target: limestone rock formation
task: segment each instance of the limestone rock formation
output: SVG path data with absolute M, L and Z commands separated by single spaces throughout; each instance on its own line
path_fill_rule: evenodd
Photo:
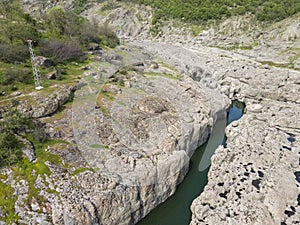
M 289 51 L 298 47 L 298 37 L 289 40 L 290 35 L 298 34 L 297 18 L 291 25 L 292 29 L 286 29 L 284 20 L 281 34 L 277 37 L 276 28 L 267 28 L 268 33 L 261 33 L 254 23 L 252 37 L 244 36 L 240 39 L 239 29 L 229 30 L 225 35 L 212 28 L 195 37 L 182 35 L 185 28 L 172 28 L 170 24 L 165 24 L 156 40 L 176 43 L 176 45 L 132 40 L 152 38 L 150 20 L 140 18 L 152 18 L 152 9 L 139 7 L 135 12 L 130 7 L 120 8 L 117 1 L 113 1 L 112 8 L 99 15 L 99 10 L 109 6 L 104 1 L 83 13 L 89 18 L 95 17 L 100 22 L 108 21 L 118 29 L 119 37 L 132 42 L 126 46 L 121 46 L 114 51 L 104 50 L 99 55 L 95 52 L 96 61 L 86 68 L 85 78 L 78 84 L 62 87 L 52 87 L 45 97 L 34 93 L 29 96 L 14 96 L 20 101 L 19 108 L 22 112 L 43 122 L 50 138 L 63 140 L 45 148 L 45 152 L 61 156 L 61 163 L 44 162 L 50 172 L 42 176 L 34 169 L 31 175 L 33 180 L 15 180 L 11 169 L 1 171 L 0 183 L 11 186 L 15 200 L 14 209 L 22 224 L 134 224 L 174 193 L 187 172 L 189 158 L 197 147 L 205 142 L 220 111 L 224 111 L 229 106 L 229 99 L 238 99 L 246 103 L 246 111 L 244 117 L 226 128 L 227 148 L 219 147 L 213 157 L 207 186 L 202 194 L 193 202 L 191 209 L 193 214 L 191 224 L 287 224 L 299 223 L 300 192 L 299 183 L 299 156 L 300 72 L 284 68 L 274 68 L 272 64 L 286 66 L 287 59 L 297 69 L 299 56 L 297 51 Z M 252 43 L 254 39 L 258 44 L 251 51 L 237 50 L 233 53 L 220 49 L 205 47 L 200 44 L 227 47 Z M 219 29 L 224 32 L 230 22 L 236 24 L 236 28 L 248 26 L 247 18 L 237 18 L 220 25 Z M 72 97 L 76 89 L 74 103 L 66 105 L 64 111 L 52 115 Z M 74 1 L 60 1 L 68 9 Z M 45 8 L 54 6 L 53 1 L 45 1 Z M 286 39 L 291 46 L 280 46 Z M 276 54 L 288 50 L 288 56 Z M 23 1 L 31 6 L 36 1 Z M 32 196 L 32 189 L 38 191 Z M 260 38 L 255 39 L 255 32 Z M 0 111 L 6 111 L 4 106 Z
M 209 182 L 204 191 L 193 203 L 191 208 L 194 213 L 191 224 L 294 224 L 299 223 L 299 202 L 297 201 L 300 192 L 299 187 L 299 181 L 296 176 L 299 170 L 299 138 L 298 121 L 300 110 L 299 105 L 285 101 L 284 108 L 282 102 L 268 99 L 265 99 L 260 102 L 261 106 L 261 112 L 255 112 L 247 110 L 246 114 L 238 121 L 226 128 L 227 142 L 227 148 L 219 147 L 212 159 L 212 165 L 209 174 Z
M 74 224 L 135 224 L 155 207 L 175 192 L 177 186 L 188 172 L 189 160 L 195 149 L 206 141 L 217 118 L 218 112 L 225 111 L 229 104 L 229 99 L 218 91 L 210 89 L 194 80 L 140 48 L 132 46 L 128 47 L 121 46 L 115 50 L 98 55 L 99 59 L 86 68 L 86 76 L 80 80 L 82 84 L 70 86 L 63 89 L 57 88 L 51 95 L 45 96 L 32 95 L 34 102 L 20 101 L 19 108 L 32 117 L 40 119 L 50 137 L 63 141 L 46 147 L 44 151 L 61 156 L 61 163 L 44 162 L 51 172 L 42 176 L 33 174 L 33 184 L 25 180 L 4 179 L 18 194 L 14 210 L 20 217 L 20 222 L 27 224 L 33 223 Z M 32 195 L 32 184 L 38 190 L 38 196 L 42 196 L 43 201 L 31 196 L 29 208 L 24 202 Z M 65 105 L 63 111 L 53 115 L 61 105 L 66 102 L 75 90 L 72 104 Z
M 186 71 L 192 78 L 210 88 L 215 87 L 232 99 L 238 99 L 244 101 L 246 105 L 246 111 L 242 119 L 233 123 L 226 129 L 227 147 L 219 147 L 213 157 L 208 177 L 209 181 L 202 194 L 193 203 L 191 207 L 193 215 L 191 224 L 288 224 L 299 223 L 299 197 L 300 191 L 299 186 L 299 116 L 300 112 L 299 103 L 299 81 L 300 73 L 293 70 L 265 66 L 241 56 L 211 48 L 189 49 L 159 43 L 137 42 L 137 46 L 142 46 L 154 54 L 158 55 L 174 65 L 180 70 Z

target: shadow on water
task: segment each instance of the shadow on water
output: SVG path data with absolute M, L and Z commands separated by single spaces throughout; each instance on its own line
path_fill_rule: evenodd
M 203 190 L 207 182 L 207 175 L 209 170 L 211 157 L 215 150 L 220 145 L 225 144 L 225 133 L 224 133 L 226 125 L 240 118 L 243 114 L 244 104 L 234 100 L 227 114 L 227 120 L 225 116 L 217 121 L 208 141 L 202 146 L 196 150 L 191 159 L 190 164 L 190 169 L 184 180 L 177 188 L 175 194 L 157 207 L 148 215 L 144 219 L 137 224 L 140 225 L 187 225 L 190 223 L 191 215 L 190 207 L 193 201 Z

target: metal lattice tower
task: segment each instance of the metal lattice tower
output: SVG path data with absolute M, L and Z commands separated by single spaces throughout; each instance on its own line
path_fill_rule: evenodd
M 39 90 L 43 88 L 41 85 L 39 72 L 37 68 L 37 63 L 36 58 L 34 54 L 32 44 L 32 40 L 27 40 L 29 48 L 31 60 L 32 62 L 32 66 L 34 78 L 35 84 L 35 89 Z

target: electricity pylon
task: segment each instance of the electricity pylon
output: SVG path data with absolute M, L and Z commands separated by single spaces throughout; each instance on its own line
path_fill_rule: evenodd
M 35 84 L 35 89 L 38 90 L 42 89 L 43 88 L 40 81 L 40 77 L 39 72 L 37 68 L 37 63 L 36 58 L 34 54 L 32 44 L 32 40 L 27 40 L 28 45 L 30 53 L 30 54 L 32 65 L 33 72 Z

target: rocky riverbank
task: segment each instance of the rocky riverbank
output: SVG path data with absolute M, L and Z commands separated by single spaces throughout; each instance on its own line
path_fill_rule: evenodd
M 300 98 L 299 93 L 300 89 L 299 82 L 300 73 L 293 70 L 272 67 L 255 62 L 235 54 L 214 49 L 203 47 L 199 50 L 173 46 L 168 44 L 138 43 L 139 46 L 143 46 L 163 58 L 185 71 L 195 80 L 211 88 L 219 90 L 232 99 L 238 99 L 246 102 L 246 113 L 239 121 L 235 122 L 226 129 L 227 141 L 227 148 L 219 147 L 212 159 L 212 164 L 209 174 L 209 181 L 203 193 L 193 203 L 192 208 L 193 216 L 191 224 L 287 224 L 299 223 L 299 153 L 299 109 Z
M 242 119 L 232 124 L 226 129 L 227 141 L 227 148 L 219 147 L 213 158 L 209 176 L 209 182 L 201 196 L 194 201 L 192 206 L 193 216 L 191 224 L 294 224 L 299 223 L 300 202 L 299 175 L 299 135 L 299 122 L 300 110 L 299 81 L 300 73 L 292 70 L 275 68 L 267 66 L 256 66 L 252 63 L 232 65 L 232 69 L 225 78 L 220 80 L 223 89 L 228 83 L 231 87 L 227 89 L 229 96 L 244 100 L 246 104 L 246 112 Z
M 290 224 L 299 222 L 299 156 L 300 72 L 282 67 L 297 68 L 298 52 L 292 49 L 297 49 L 298 37 L 288 40 L 292 45 L 288 52 L 293 58 L 285 57 L 278 63 L 270 52 L 283 53 L 287 47 L 277 49 L 274 41 L 270 49 L 264 39 L 272 40 L 274 33 L 261 35 L 257 46 L 250 51 L 235 49 L 235 53 L 220 49 L 201 46 L 210 43 L 226 49 L 236 46 L 235 31 L 223 47 L 224 33 L 204 32 L 198 37 L 192 37 L 189 32 L 185 35 L 186 28 L 173 28 L 168 24 L 162 28 L 162 34 L 153 38 L 150 33 L 151 25 L 147 19 L 152 17 L 151 7 L 133 10 L 131 4 L 122 9 L 114 2 L 113 8 L 99 12 L 105 5 L 98 5 L 85 12 L 87 17 L 95 17 L 99 22 L 107 21 L 119 28 L 119 36 L 131 42 L 112 51 L 106 50 L 95 53 L 95 61 L 87 67 L 85 76 L 78 84 L 65 87 L 55 87 L 49 96 L 41 96 L 33 93 L 31 98 L 20 96 L 20 110 L 33 117 L 40 119 L 50 137 L 57 141 L 42 149 L 44 154 L 60 157 L 55 161 L 38 161 L 23 168 L 23 173 L 30 171 L 29 177 L 19 176 L 21 172 L 15 169 L 2 169 L 0 180 L 13 200 L 13 212 L 18 223 L 39 224 L 135 224 L 155 207 L 173 193 L 188 171 L 189 158 L 197 147 L 204 143 L 210 133 L 218 112 L 223 111 L 229 106 L 231 100 L 238 99 L 246 103 L 246 112 L 243 118 L 226 128 L 227 148 L 219 147 L 214 156 L 209 174 L 209 182 L 203 193 L 194 201 L 191 207 L 193 214 L 191 224 Z M 283 35 L 278 38 L 281 47 L 289 36 Z M 154 39 L 159 42 L 133 41 L 133 39 Z M 258 51 L 262 54 L 260 62 L 254 56 Z M 0 218 L 5 216 L 6 211 L 0 209 Z M 74 102 L 64 105 L 71 97 Z M 268 64 L 279 65 L 283 68 L 272 67 Z M 292 36 L 298 28 L 292 27 Z M 247 44 L 255 40 L 250 38 Z M 163 41 L 174 44 L 159 43 Z
M 218 112 L 226 110 L 230 103 L 228 98 L 216 90 L 212 90 L 190 78 L 165 61 L 138 47 L 122 47 L 111 51 L 103 51 L 95 55 L 95 61 L 87 67 L 85 75 L 74 88 L 62 89 L 48 96 L 37 96 L 31 101 L 22 101 L 27 96 L 20 96 L 19 109 L 33 117 L 38 118 L 44 124 L 46 133 L 56 141 L 45 148 L 42 154 L 54 154 L 60 157 L 61 161 L 51 162 L 46 160 L 45 165 L 50 170 L 45 174 L 39 172 L 40 158 L 32 164 L 32 179 L 28 180 L 18 176 L 13 169 L 2 170 L 1 183 L 8 185 L 14 190 L 16 199 L 14 206 L 14 210 L 19 219 L 16 221 L 29 224 L 135 224 L 155 207 L 175 192 L 177 185 L 181 182 L 188 170 L 189 160 L 195 149 L 207 140 L 217 116 Z M 72 103 L 62 106 L 75 90 Z

